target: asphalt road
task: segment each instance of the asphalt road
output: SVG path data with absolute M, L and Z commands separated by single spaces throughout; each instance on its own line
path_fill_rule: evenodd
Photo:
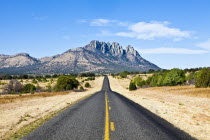
M 109 80 L 105 76 L 103 85 L 101 90 L 95 94 L 83 100 L 67 109 L 61 113 L 57 116 L 48 121 L 22 139 L 29 140 L 103 140 L 101 139 L 110 140 L 108 139 L 115 140 L 188 140 L 194 139 L 186 133 L 174 127 L 173 125 L 157 116 L 139 105 L 119 94 L 114 92 L 110 89 Z

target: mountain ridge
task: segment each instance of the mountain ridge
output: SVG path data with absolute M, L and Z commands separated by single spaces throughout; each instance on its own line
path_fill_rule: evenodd
M 73 48 L 75 49 L 70 49 L 63 53 L 49 57 L 38 58 L 32 57 L 26 53 L 20 53 L 13 55 L 0 55 L 0 72 L 3 73 L 33 74 L 66 73 L 72 73 L 89 72 L 104 73 L 119 72 L 127 70 L 128 71 L 146 71 L 150 69 L 158 70 L 160 68 L 154 64 L 148 61 L 141 57 L 139 53 L 129 44 L 125 49 L 116 42 L 111 43 L 107 42 L 102 42 L 94 40 L 88 44 L 83 47 Z

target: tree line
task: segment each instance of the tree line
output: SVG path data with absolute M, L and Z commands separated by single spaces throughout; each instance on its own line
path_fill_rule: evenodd
M 139 76 L 134 77 L 131 81 L 129 86 L 129 90 L 134 90 L 138 88 L 136 87 L 149 87 L 166 86 L 170 86 L 183 85 L 190 84 L 195 85 L 196 88 L 200 88 L 202 87 L 207 88 L 205 87 L 210 87 L 210 69 L 208 68 L 201 68 L 203 69 L 199 69 L 199 71 L 195 71 L 193 70 L 189 72 L 185 70 L 178 69 L 174 69 L 170 70 L 162 71 L 155 73 L 151 76 L 149 77 L 145 80 L 143 79 Z

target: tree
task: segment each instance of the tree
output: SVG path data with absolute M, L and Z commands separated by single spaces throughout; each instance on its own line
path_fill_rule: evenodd
M 19 92 L 21 91 L 23 87 L 19 81 L 17 80 L 10 80 L 8 85 L 6 86 L 5 91 L 5 92 L 9 94 Z
M 210 70 L 206 68 L 202 69 L 198 72 L 196 74 L 196 78 L 195 87 L 199 88 L 204 87 L 205 88 L 210 87 Z
M 34 93 L 36 91 L 36 87 L 32 84 L 28 84 L 24 85 L 22 92 L 25 93 Z
M 131 81 L 129 86 L 129 90 L 132 91 L 132 90 L 136 90 L 137 88 L 134 82 Z
M 33 79 L 32 82 L 33 84 L 37 84 L 38 83 L 36 79 Z
M 78 79 L 77 81 L 74 77 L 70 76 L 67 76 L 63 75 L 61 76 L 59 76 L 57 82 L 56 86 L 56 90 L 60 91 L 61 90 L 70 90 L 78 87 L 79 85 Z
M 184 83 L 186 80 L 185 74 L 183 70 L 177 69 L 173 69 L 169 71 L 166 75 L 163 81 L 163 85 L 170 86 L 172 86 L 184 84 Z
M 91 86 L 88 81 L 87 83 L 86 81 L 85 86 L 87 88 L 91 87 Z
M 120 75 L 121 78 L 126 78 L 129 73 L 128 71 L 123 71 L 125 72 L 121 72 Z
M 138 76 L 134 78 L 133 81 L 135 84 L 136 85 L 139 87 L 143 87 L 146 83 L 145 80 L 144 80 L 139 76 Z

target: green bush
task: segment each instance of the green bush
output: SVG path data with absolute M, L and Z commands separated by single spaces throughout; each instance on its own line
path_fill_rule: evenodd
M 210 70 L 206 68 L 205 68 L 203 69 L 202 69 L 196 73 L 196 78 L 195 87 L 199 88 L 204 87 L 205 88 L 210 87 Z
M 76 78 L 71 76 L 67 76 L 61 75 L 63 76 L 59 76 L 57 82 L 56 87 L 56 91 L 65 90 L 71 90 L 78 87 L 79 86 L 79 82 L 75 79 Z
M 141 87 L 143 87 L 146 83 L 147 82 L 140 77 L 138 76 L 134 78 L 133 81 L 134 82 L 136 86 Z
M 88 81 L 87 83 L 86 81 L 85 86 L 87 88 L 91 87 L 91 86 Z
M 181 85 L 185 83 L 186 79 L 184 71 L 179 69 L 173 69 L 168 72 L 167 73 L 163 81 L 163 85 L 170 86 Z
M 129 73 L 130 72 L 125 71 L 123 72 L 121 72 L 120 75 L 121 78 L 126 78 Z
M 79 89 L 81 90 L 85 90 L 84 89 L 81 85 Z
M 171 69 L 173 70 L 161 71 L 159 72 L 154 74 L 145 81 L 142 81 L 140 85 L 143 86 L 141 85 L 153 86 L 151 87 L 160 86 L 170 86 L 181 85 L 185 83 L 186 81 L 185 72 L 183 70 L 177 69 Z M 137 80 L 140 81 L 141 81 L 141 79 Z M 134 80 L 135 82 L 135 79 Z
M 132 91 L 132 90 L 136 90 L 137 88 L 134 82 L 131 81 L 129 86 L 129 90 Z
M 44 81 L 44 83 L 49 81 L 45 78 L 47 77 L 44 77 L 42 80 L 43 83 Z
M 0 85 L 5 85 L 6 83 L 0 81 Z
M 32 84 L 28 84 L 24 85 L 22 92 L 25 93 L 34 93 L 36 91 L 36 87 Z
M 36 79 L 33 79 L 32 82 L 33 84 L 37 84 L 38 83 Z
M 47 91 L 50 92 L 52 91 L 52 87 L 50 83 L 48 83 L 48 85 L 46 87 Z
M 88 77 L 88 78 L 84 80 L 86 81 L 90 81 L 95 80 L 95 77 Z

